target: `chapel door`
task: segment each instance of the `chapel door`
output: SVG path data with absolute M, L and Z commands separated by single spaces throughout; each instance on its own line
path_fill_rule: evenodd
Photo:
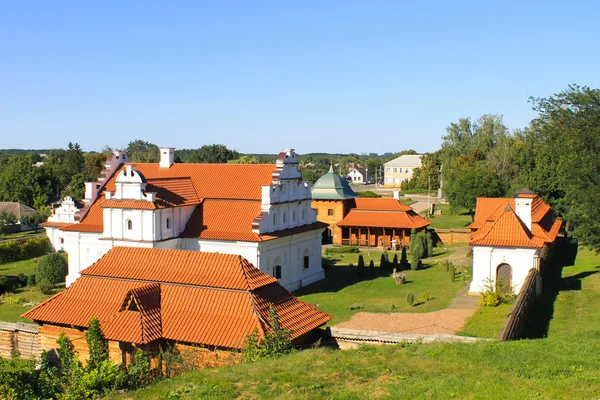
M 503 263 L 499 265 L 497 269 L 497 277 L 496 282 L 497 286 L 501 285 L 503 288 L 508 289 L 512 288 L 512 267 L 508 264 Z

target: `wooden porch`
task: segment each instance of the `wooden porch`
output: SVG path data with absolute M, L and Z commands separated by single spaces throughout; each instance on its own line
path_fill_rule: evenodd
M 403 246 L 408 246 L 410 243 L 410 229 L 395 228 L 361 227 L 342 227 L 342 246 L 349 246 L 374 247 L 382 247 L 387 249 L 391 249 L 394 243 L 396 247 L 395 251 Z

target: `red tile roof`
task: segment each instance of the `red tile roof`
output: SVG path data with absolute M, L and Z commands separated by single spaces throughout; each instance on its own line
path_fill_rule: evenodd
M 519 197 L 532 198 L 531 209 L 532 222 L 531 229 L 524 225 L 515 213 L 515 198 L 477 198 L 475 221 L 469 226 L 473 231 L 470 244 L 491 246 L 533 248 L 541 248 L 547 243 L 554 242 L 562 224 L 561 220 L 554 217 L 550 207 L 538 196 L 534 194 L 519 194 Z
M 148 210 L 154 210 L 158 208 L 156 204 L 152 202 L 144 200 L 127 200 L 115 199 L 111 199 L 104 202 L 99 206 L 102 208 L 112 208 L 125 209 Z
M 273 305 L 279 315 L 283 328 L 292 331 L 292 337 L 296 338 L 326 323 L 331 317 L 291 295 L 272 277 L 261 272 L 240 256 L 190 251 L 115 247 L 96 263 L 82 272 L 82 276 L 67 289 L 27 312 L 24 316 L 42 323 L 69 325 L 85 328 L 92 317 L 97 316 L 107 339 L 136 343 L 146 343 L 159 338 L 229 348 L 241 348 L 246 337 L 256 327 L 261 335 L 269 328 L 268 311 L 269 305 Z
M 72 224 L 70 223 L 60 223 L 47 221 L 42 223 L 39 226 L 46 228 L 61 228 Z
M 356 198 L 356 207 L 349 212 L 344 219 L 337 224 L 339 226 L 397 228 L 404 229 L 421 228 L 430 224 L 430 222 L 413 211 L 411 207 L 406 205 L 398 200 L 391 198 Z

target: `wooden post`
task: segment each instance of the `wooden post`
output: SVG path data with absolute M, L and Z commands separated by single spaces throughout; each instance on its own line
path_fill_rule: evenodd
M 367 227 L 367 246 L 370 247 L 370 227 Z
M 348 227 L 349 231 L 348 243 L 351 247 L 352 243 L 352 232 L 351 227 Z
M 360 246 L 361 234 L 361 229 L 359 226 L 358 231 L 358 246 Z

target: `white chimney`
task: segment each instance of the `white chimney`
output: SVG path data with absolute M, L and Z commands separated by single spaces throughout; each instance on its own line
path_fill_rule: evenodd
M 175 148 L 163 147 L 164 148 L 159 148 L 160 154 L 160 168 L 170 168 L 170 167 L 174 162 L 174 154 Z
M 400 200 L 400 191 L 398 190 L 394 190 L 393 193 L 393 198 L 397 200 Z
M 515 213 L 527 228 L 531 231 L 532 225 L 531 206 L 533 199 L 528 197 L 515 197 Z

